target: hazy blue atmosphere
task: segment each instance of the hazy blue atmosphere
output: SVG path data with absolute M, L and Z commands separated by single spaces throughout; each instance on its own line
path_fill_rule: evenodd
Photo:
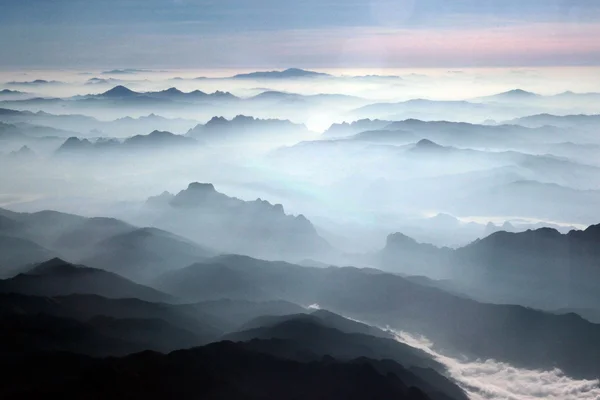
M 0 0 L 0 365 L 6 373 L 0 387 L 0 398 L 17 399 L 57 395 L 65 398 L 130 399 L 211 399 L 592 400 L 600 399 L 600 15 L 600 2 L 581 0 L 422 0 L 277 1 L 207 0 Z

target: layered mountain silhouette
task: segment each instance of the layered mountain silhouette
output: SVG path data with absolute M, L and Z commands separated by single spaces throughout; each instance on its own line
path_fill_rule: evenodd
M 106 269 L 139 280 L 145 280 L 169 270 L 183 267 L 209 256 L 213 256 L 216 252 L 210 249 L 192 242 L 184 238 L 156 228 L 140 228 L 112 236 L 97 243 L 89 254 L 81 260 L 85 264 Z
M 285 302 L 252 303 L 227 300 L 187 305 L 170 305 L 144 302 L 136 299 L 115 300 L 96 296 L 75 295 L 49 298 L 0 293 L 0 335 L 4 338 L 0 347 L 3 363 L 11 363 L 16 378 L 21 376 L 21 368 L 29 367 L 27 389 L 18 378 L 0 386 L 0 393 L 10 397 L 27 390 L 28 395 L 49 390 L 66 395 L 83 395 L 91 390 L 98 393 L 93 384 L 87 380 L 90 373 L 97 379 L 116 379 L 118 383 L 111 385 L 112 395 L 119 397 L 126 392 L 150 398 L 179 393 L 184 389 L 188 395 L 233 396 L 258 394 L 262 391 L 255 384 L 259 376 L 281 376 L 281 368 L 290 367 L 285 387 L 295 385 L 307 395 L 353 397 L 354 391 L 328 389 L 320 395 L 323 386 L 344 387 L 357 379 L 361 382 L 361 393 L 374 394 L 364 387 L 370 380 L 360 381 L 362 373 L 394 382 L 403 390 L 392 392 L 378 384 L 377 390 L 384 390 L 381 395 L 412 399 L 465 399 L 464 391 L 443 376 L 445 370 L 426 354 L 393 340 L 389 334 L 323 310 L 307 314 L 300 313 L 301 308 Z M 119 358 L 114 358 L 145 349 L 166 352 L 176 349 L 197 346 L 217 339 L 220 325 L 231 326 L 236 323 L 242 330 L 225 337 L 245 342 L 235 344 L 229 341 L 173 352 L 167 355 L 148 351 Z M 165 384 L 169 378 L 145 376 L 150 372 L 185 377 L 175 387 Z M 164 388 L 145 393 L 134 381 L 145 386 L 158 384 Z M 348 368 L 363 372 L 349 380 L 341 371 Z M 40 274 L 57 269 L 50 263 L 36 268 Z M 198 379 L 217 379 L 207 387 L 198 384 Z M 240 372 L 254 376 L 246 383 L 239 381 Z M 321 383 L 317 393 L 312 387 L 318 375 Z M 302 375 L 305 369 L 316 371 L 306 378 Z M 326 377 L 330 367 L 336 371 L 330 378 Z M 46 361 L 54 366 L 49 370 L 44 367 Z M 270 316 L 252 319 L 252 314 Z M 219 378 L 211 378 L 216 368 Z M 97 357 L 114 356 L 110 358 L 91 358 L 84 355 Z M 273 385 L 268 385 L 269 393 L 273 393 Z M 199 366 L 210 374 L 200 373 Z M 243 328 L 256 325 L 251 331 Z M 228 385 L 221 386 L 224 379 Z
M 492 234 L 467 246 L 453 250 L 446 248 L 438 248 L 429 244 L 421 244 L 399 233 L 390 235 L 386 245 L 380 254 L 382 266 L 387 269 L 408 274 L 431 276 L 453 280 L 455 289 L 486 301 L 521 304 L 549 310 L 559 309 L 596 308 L 598 303 L 599 259 L 597 246 L 600 242 L 599 229 L 596 224 L 583 231 L 574 230 L 565 235 L 552 228 L 544 228 L 522 232 L 510 232 L 494 229 Z M 510 224 L 499 229 L 511 229 Z
M 320 310 L 309 314 L 302 314 L 258 319 L 251 322 L 239 332 L 226 335 L 225 339 L 237 341 L 245 341 L 253 348 L 279 357 L 301 361 L 316 361 L 325 356 L 330 356 L 336 359 L 349 361 L 361 357 L 365 357 L 377 360 L 392 360 L 407 369 L 398 373 L 399 378 L 411 386 L 418 386 L 433 398 L 444 398 L 448 396 L 458 399 L 466 399 L 464 393 L 451 382 L 438 373 L 444 373 L 444 368 L 431 359 L 429 355 L 397 341 L 383 331 L 375 332 L 375 328 L 370 328 L 363 324 L 354 322 L 324 310 Z M 366 331 L 381 337 L 370 336 Z
M 431 400 L 420 388 L 406 385 L 395 372 L 406 372 L 400 365 L 366 359 L 342 362 L 329 358 L 307 363 L 284 359 L 256 351 L 247 345 L 222 342 L 198 348 L 174 352 L 167 355 L 149 352 L 140 353 L 129 357 L 116 359 L 91 359 L 86 357 L 66 354 L 60 354 L 27 358 L 11 364 L 11 372 L 6 376 L 12 384 L 0 387 L 0 393 L 6 398 L 40 394 L 51 392 L 64 397 L 87 397 L 91 395 L 116 398 L 131 397 L 149 399 L 174 398 L 248 398 L 277 399 L 293 397 L 297 399 L 336 398 L 355 399 L 372 398 L 377 399 L 392 398 L 404 400 Z M 107 381 L 114 382 L 110 385 L 98 383 Z M 22 379 L 26 370 L 28 379 Z M 452 397 L 436 397 L 448 399 Z
M 0 209 L 0 246 L 7 248 L 0 257 L 3 276 L 10 276 L 26 270 L 28 264 L 39 263 L 56 256 L 91 267 L 108 270 L 129 278 L 146 279 L 171 269 L 184 267 L 207 257 L 215 255 L 214 251 L 177 235 L 154 228 L 139 228 L 113 218 L 89 218 L 51 211 L 44 211 L 36 213 L 16 213 Z
M 268 262 L 240 256 L 221 256 L 192 268 L 170 272 L 170 282 L 161 289 L 173 295 L 198 299 L 208 285 L 209 275 L 216 279 L 213 284 L 229 297 L 251 300 L 255 294 L 260 301 L 266 298 L 287 300 L 297 304 L 316 304 L 337 313 L 371 323 L 426 336 L 442 349 L 475 358 L 490 358 L 529 368 L 559 368 L 572 377 L 597 377 L 600 373 L 595 361 L 598 356 L 595 342 L 600 334 L 600 327 L 589 322 L 574 314 L 556 315 L 519 306 L 486 304 L 449 293 L 432 286 L 425 286 L 393 274 L 353 268 L 311 268 L 276 262 Z M 190 292 L 194 282 L 201 286 L 197 293 Z M 213 273 L 205 274 L 197 272 L 203 268 Z M 227 273 L 220 274 L 213 272 L 219 269 Z M 555 346 L 558 341 L 562 346 Z
M 30 269 L 12 278 L 0 281 L 0 293 L 18 293 L 41 296 L 61 296 L 73 294 L 93 294 L 111 298 L 137 298 L 142 300 L 160 302 L 173 301 L 173 298 L 154 289 L 137 284 L 113 273 L 102 270 L 71 264 L 58 258 L 54 258 L 37 265 Z
M 279 204 L 273 205 L 264 200 L 245 201 L 217 192 L 212 184 L 194 183 L 190 184 L 187 189 L 181 191 L 176 195 L 162 194 L 159 202 L 155 197 L 147 203 L 145 216 L 147 224 L 159 227 L 190 238 L 205 245 L 228 252 L 255 255 L 270 258 L 305 258 L 310 255 L 327 255 L 331 247 L 317 232 L 311 222 L 302 215 L 294 216 L 285 214 L 283 207 Z
M 507 121 L 509 123 L 534 128 L 538 128 L 546 126 L 551 126 L 567 128 L 586 129 L 593 129 L 600 126 L 600 115 L 570 115 L 560 116 L 549 114 L 538 114 Z
M 75 295 L 59 297 L 38 297 L 12 293 L 0 295 L 2 302 L 0 309 L 1 333 L 3 340 L 0 351 L 4 357 L 16 357 L 38 352 L 66 351 L 95 356 L 124 355 L 145 350 L 166 351 L 201 345 L 216 340 L 223 332 L 211 324 L 213 320 L 210 316 L 204 315 L 191 306 L 179 306 L 147 302 L 136 299 L 110 299 L 93 295 Z

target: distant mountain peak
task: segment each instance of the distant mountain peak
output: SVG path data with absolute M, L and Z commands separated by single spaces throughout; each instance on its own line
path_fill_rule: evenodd
M 126 96 L 137 95 L 138 93 L 133 91 L 126 87 L 122 85 L 119 85 L 103 93 L 102 92 L 102 96 L 109 97 L 122 97 Z
M 428 139 L 421 139 L 420 141 L 415 144 L 415 149 L 432 150 L 446 149 L 445 148 L 445 147 L 438 144 Z
M 214 185 L 211 183 L 205 183 L 193 182 L 188 185 L 188 186 L 187 190 L 200 191 L 212 191 L 212 192 L 216 191 Z
M 214 116 L 208 121 L 206 125 L 213 124 L 224 124 L 230 121 L 227 120 L 227 119 L 221 116 Z
M 191 182 L 186 189 L 181 191 L 170 200 L 169 205 L 176 207 L 195 207 L 202 204 L 215 195 L 221 195 L 216 190 L 213 184 L 209 183 Z
M 495 97 L 515 97 L 513 98 L 522 97 L 520 98 L 527 97 L 534 97 L 538 96 L 538 94 L 520 89 L 517 88 L 512 90 L 500 93 L 494 96 Z
M 183 92 L 175 87 L 172 87 L 162 91 L 163 93 L 174 94 L 183 94 Z

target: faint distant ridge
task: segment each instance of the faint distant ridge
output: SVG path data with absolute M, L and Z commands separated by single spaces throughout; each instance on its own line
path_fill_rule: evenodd
M 0 96 L 17 95 L 22 95 L 27 94 L 27 93 L 15 90 L 5 89 L 4 90 L 0 90 Z
M 526 100 L 540 97 L 542 96 L 538 94 L 533 92 L 526 91 L 522 89 L 514 89 L 512 90 L 496 94 L 489 96 L 480 97 L 479 100 L 502 100 L 506 101 L 513 100 Z
M 209 142 L 222 142 L 232 139 L 240 141 L 257 142 L 265 141 L 274 142 L 300 140 L 309 132 L 305 125 L 294 123 L 288 120 L 270 119 L 260 119 L 248 116 L 238 115 L 229 121 L 223 117 L 214 117 L 205 124 L 200 124 L 188 131 L 186 135 L 201 140 Z
M 61 85 L 65 83 L 63 82 L 52 80 L 51 81 L 40 79 L 35 79 L 37 80 L 29 81 L 13 81 L 5 83 L 8 85 L 21 86 L 33 86 L 52 85 Z
M 594 128 L 600 125 L 600 114 L 590 114 L 568 115 L 561 116 L 544 113 L 514 119 L 506 122 L 506 123 L 520 125 L 532 128 L 537 128 L 547 126 L 552 126 L 565 128 L 574 127 L 580 128 L 585 127 Z
M 323 134 L 323 136 L 332 137 L 346 137 L 366 131 L 382 129 L 388 126 L 392 121 L 381 120 L 377 119 L 370 119 L 366 118 L 351 122 L 352 123 L 345 122 L 332 124 Z
M 232 77 L 235 79 L 275 79 L 298 78 L 328 77 L 329 77 L 329 74 L 295 68 L 291 68 L 281 71 L 260 71 L 249 73 L 243 74 L 239 74 Z
M 115 69 L 101 72 L 102 75 L 130 75 L 139 73 L 150 72 L 152 72 L 148 70 L 140 69 L 124 68 L 126 69 Z

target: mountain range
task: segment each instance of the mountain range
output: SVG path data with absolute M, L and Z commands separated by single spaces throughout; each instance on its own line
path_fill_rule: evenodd
M 484 304 L 431 286 L 424 286 L 396 275 L 369 269 L 345 268 L 311 268 L 277 262 L 267 262 L 240 256 L 222 256 L 191 267 L 171 272 L 169 281 L 162 290 L 174 295 L 188 296 L 195 282 L 203 289 L 211 283 L 229 297 L 248 300 L 258 294 L 258 301 L 266 297 L 290 301 L 297 304 L 317 304 L 322 308 L 376 325 L 388 326 L 394 329 L 424 335 L 445 351 L 476 358 L 491 358 L 527 368 L 559 368 L 571 376 L 594 377 L 600 374 L 595 361 L 597 354 L 593 344 L 600 333 L 600 327 L 573 314 L 557 315 L 518 306 Z M 197 300 L 203 293 L 202 289 L 191 293 Z M 530 346 L 535 337 L 536 346 Z M 552 346 L 559 341 L 562 346 Z
M 87 218 L 75 215 L 49 211 L 33 213 L 16 213 L 0 209 L 0 246 L 7 250 L 1 253 L 0 264 L 4 277 L 23 271 L 29 265 L 54 257 L 58 257 L 91 267 L 108 270 L 129 278 L 144 279 L 166 271 L 172 268 L 183 267 L 209 256 L 214 256 L 216 252 L 182 237 L 154 228 L 139 228 L 119 220 L 108 218 Z
M 232 253 L 250 254 L 268 258 L 292 258 L 314 256 L 326 256 L 331 250 L 330 246 L 317 232 L 311 222 L 302 215 L 294 216 L 285 214 L 283 206 L 279 204 L 272 205 L 266 200 L 245 201 L 217 192 L 212 184 L 205 184 L 194 182 L 177 194 L 164 193 L 160 196 L 148 199 L 142 218 L 142 222 L 185 236 L 211 247 Z
M 381 266 L 386 269 L 413 275 L 431 276 L 452 281 L 456 290 L 484 301 L 525 305 L 548 310 L 584 308 L 596 308 L 599 300 L 597 283 L 599 278 L 598 254 L 595 249 L 600 240 L 598 225 L 594 225 L 582 231 L 573 230 L 564 235 L 554 229 L 544 228 L 522 232 L 500 231 L 455 250 L 419 243 L 399 233 L 389 236 L 385 247 L 379 255 Z
M 258 144 L 264 142 L 269 144 L 278 143 L 296 143 L 306 137 L 309 133 L 305 125 L 299 124 L 295 124 L 287 120 L 267 119 L 269 120 L 258 119 L 241 115 L 237 115 L 234 119 L 228 120 L 222 117 L 214 117 L 204 125 L 200 124 L 187 132 L 187 136 L 209 143 L 233 145 L 241 143 Z

